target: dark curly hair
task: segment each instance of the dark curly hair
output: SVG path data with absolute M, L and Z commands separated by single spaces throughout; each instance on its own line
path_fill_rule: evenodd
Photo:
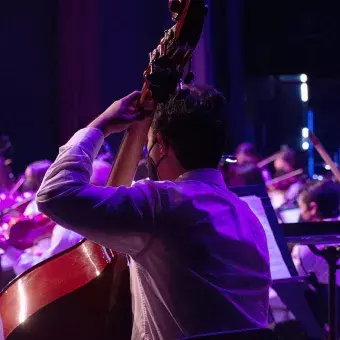
M 340 188 L 339 184 L 334 182 L 330 180 L 322 180 L 324 181 L 311 182 L 306 185 L 300 192 L 300 199 L 308 205 L 312 202 L 315 202 L 318 208 L 319 217 L 324 219 L 329 218 L 334 218 L 339 216 L 340 212 Z
M 158 132 L 162 135 L 166 143 L 172 147 L 178 160 L 185 169 L 190 170 L 201 168 L 216 168 L 222 156 L 226 140 L 226 101 L 223 95 L 214 88 L 205 86 L 189 86 L 185 88 L 191 92 L 184 97 L 183 92 L 178 92 L 166 102 L 158 105 L 155 112 L 152 126 L 154 135 Z

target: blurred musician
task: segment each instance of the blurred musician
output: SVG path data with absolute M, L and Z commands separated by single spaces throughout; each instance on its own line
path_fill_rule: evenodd
M 261 170 L 254 164 L 245 164 L 241 165 L 237 165 L 231 168 L 229 179 L 228 185 L 229 183 L 229 186 L 240 186 L 257 185 L 261 185 L 259 184 L 265 185 Z
M 256 148 L 254 144 L 247 142 L 240 144 L 237 148 L 235 154 L 237 162 L 237 166 L 241 166 L 249 164 L 256 166 L 260 162 L 261 158 L 261 157 Z M 263 167 L 260 171 L 262 175 L 263 180 L 266 182 L 271 179 L 271 176 L 267 168 Z
M 20 274 L 34 265 L 67 249 L 78 243 L 84 237 L 70 230 L 64 228 L 59 225 L 56 225 L 53 230 L 51 238 L 42 240 L 35 246 L 24 251 L 19 250 L 0 242 L 0 244 L 6 251 L 6 256 L 13 268 L 16 275 Z M 92 168 L 91 184 L 98 186 L 104 186 L 109 176 L 111 169 L 111 165 L 105 161 L 96 159 L 94 162 Z M 31 214 L 38 214 L 39 212 L 36 207 L 35 201 L 33 201 L 34 209 L 29 209 Z
M 104 161 L 112 165 L 114 161 L 114 154 L 108 142 L 104 142 L 101 148 L 100 149 L 98 154 L 96 158 L 97 160 Z
M 25 173 L 25 180 L 22 186 L 22 191 L 32 192 L 34 194 L 37 192 L 43 180 L 45 174 L 48 169 L 52 163 L 51 161 L 47 160 L 40 160 L 34 162 L 27 166 Z M 27 207 L 24 213 L 25 217 L 31 215 L 33 216 L 39 213 L 37 206 L 34 199 Z
M 274 174 L 274 179 L 279 177 L 290 173 L 297 169 L 297 165 L 296 156 L 295 152 L 289 148 L 284 148 L 279 154 L 277 158 L 275 159 L 274 164 L 275 173 Z M 298 176 L 293 176 L 288 178 L 273 185 L 275 190 L 284 192 L 285 200 L 286 201 L 292 200 L 296 198 L 303 184 Z
M 340 185 L 330 180 L 320 182 L 312 183 L 306 186 L 299 195 L 298 203 L 301 211 L 301 216 L 304 221 L 328 221 L 339 220 L 340 212 Z M 310 272 L 314 272 L 319 282 L 319 283 L 328 284 L 328 267 L 326 261 L 321 257 L 314 255 L 308 247 L 304 245 L 295 245 L 292 252 L 293 261 L 300 275 L 305 275 Z M 338 271 L 337 278 L 337 284 L 340 285 L 340 274 Z
M 39 188 L 46 172 L 52 163 L 47 160 L 39 160 L 28 165 L 25 171 L 25 180 L 22 187 L 24 191 L 29 191 L 33 193 L 32 199 L 21 216 L 25 217 L 33 217 L 39 214 L 36 202 L 35 203 L 34 195 Z M 0 242 L 0 247 L 6 251 L 5 255 L 2 258 L 2 263 L 1 263 L 3 270 L 7 270 L 13 267 L 14 272 L 17 274 L 23 271 L 16 266 L 16 264 L 20 259 L 24 259 L 26 255 L 27 257 L 39 256 L 45 252 L 50 245 L 50 238 L 43 238 L 32 247 L 24 251 L 15 248 L 8 245 L 4 237 L 1 237 Z
M 322 326 L 328 324 L 328 263 L 321 257 L 316 255 L 305 245 L 294 245 L 292 252 L 292 258 L 299 275 L 307 275 L 311 272 L 315 274 L 318 284 L 314 286 L 314 290 L 308 293 L 308 300 L 317 319 Z M 321 182 L 312 183 L 306 186 L 302 191 L 299 197 L 298 201 L 301 212 L 301 216 L 304 221 L 336 221 L 340 219 L 340 185 L 330 180 L 326 180 Z M 340 304 L 340 296 L 339 292 L 340 282 L 340 272 L 336 271 L 336 281 L 338 288 L 337 299 Z M 316 245 L 319 249 L 323 249 L 324 245 Z M 340 319 L 338 323 L 340 328 Z M 338 265 L 340 264 L 339 260 Z
M 299 193 L 303 184 L 301 173 L 303 172 L 302 169 L 297 169 L 296 163 L 296 157 L 295 152 L 291 149 L 284 147 L 280 152 L 275 155 L 274 164 L 274 179 L 267 182 L 268 193 L 272 203 L 274 209 L 277 209 L 288 203 L 295 203 Z
M 246 164 L 257 164 L 260 160 L 261 157 L 259 155 L 254 144 L 247 142 L 241 144 L 236 148 L 235 157 L 236 155 L 237 164 L 241 165 Z

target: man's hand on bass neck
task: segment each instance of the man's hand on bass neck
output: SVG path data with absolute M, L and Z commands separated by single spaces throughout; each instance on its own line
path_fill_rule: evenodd
M 134 122 L 142 119 L 148 116 L 153 112 L 155 105 L 153 101 L 146 101 L 143 105 L 143 112 L 137 111 L 137 105 L 139 98 L 140 100 L 141 92 L 139 91 L 135 91 L 130 94 L 116 101 L 100 115 L 93 121 L 87 126 L 90 127 L 96 128 L 102 131 L 105 137 L 113 133 L 117 133 L 121 132 L 125 130 Z

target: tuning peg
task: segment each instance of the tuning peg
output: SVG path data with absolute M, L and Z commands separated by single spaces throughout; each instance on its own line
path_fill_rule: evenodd
M 182 5 L 181 1 L 179 0 L 170 0 L 168 3 L 169 10 L 174 13 L 175 13 L 179 14 L 181 11 L 183 6 Z
M 189 71 L 186 76 L 184 80 L 184 83 L 187 84 L 187 85 L 192 83 L 195 78 L 195 74 L 191 71 Z

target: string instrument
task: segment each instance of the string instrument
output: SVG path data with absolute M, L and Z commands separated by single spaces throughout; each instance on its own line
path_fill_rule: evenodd
M 298 169 L 269 180 L 265 182 L 268 192 L 268 194 L 271 200 L 274 209 L 277 209 L 282 206 L 287 202 L 286 191 L 292 184 L 294 184 L 303 173 L 303 169 Z M 257 163 L 257 167 L 260 169 L 264 168 L 269 164 L 280 158 L 282 154 L 282 150 L 279 151 L 264 159 Z
M 39 214 L 33 217 L 27 216 L 23 216 L 14 220 L 12 226 L 10 226 L 7 240 L 7 244 L 15 248 L 20 250 L 24 250 L 30 248 L 39 243 L 39 241 L 45 238 L 51 238 L 53 230 L 56 224 L 46 216 L 42 214 Z
M 0 193 L 0 223 L 7 223 L 9 218 L 10 218 L 14 215 L 17 216 L 19 212 L 22 214 L 27 206 L 34 198 L 34 194 L 32 192 L 28 192 L 18 193 L 19 189 L 25 181 L 25 176 L 20 176 L 16 183 L 15 182 L 11 189 L 5 192 Z M 1 230 L 1 225 L 0 228 Z
M 257 163 L 257 167 L 261 169 L 262 168 L 263 168 L 269 164 L 273 162 L 281 156 L 281 151 L 279 151 L 264 159 Z
M 270 199 L 274 209 L 277 209 L 283 205 L 287 202 L 286 189 L 292 184 L 296 182 L 297 178 L 303 174 L 303 169 L 298 169 L 290 172 L 266 182 L 266 185 Z
M 269 188 L 273 187 L 272 188 L 276 189 L 276 188 L 280 183 L 284 182 L 286 187 L 286 183 L 293 183 L 296 181 L 296 177 L 302 174 L 303 174 L 303 169 L 298 169 L 285 174 L 284 174 L 269 181 L 267 181 L 266 186 Z
M 315 134 L 309 131 L 309 138 L 317 151 L 326 164 L 329 165 L 335 179 L 340 183 L 340 172 L 336 165 L 331 158 L 328 153 L 323 146 L 320 141 L 315 135 Z
M 26 208 L 29 204 L 35 197 L 32 193 L 26 192 L 21 195 L 13 196 L 9 196 L 4 194 L 0 194 L 0 200 L 3 204 L 2 209 L 0 212 L 0 236 L 4 236 L 8 240 L 10 229 L 14 224 L 22 219 L 27 219 L 23 214 Z
M 41 263 L 19 276 L 4 289 L 0 296 L 0 312 L 3 324 L 5 338 L 18 340 L 25 339 L 67 339 L 117 339 L 122 340 L 131 338 L 132 322 L 128 269 L 125 257 L 85 239 L 79 244 Z M 158 102 L 164 101 L 181 86 L 186 64 L 188 63 L 202 33 L 206 8 L 203 0 L 169 1 L 169 7 L 175 24 L 165 34 L 160 43 L 150 55 L 149 65 L 144 74 L 145 81 L 139 103 L 141 107 L 150 94 Z M 124 137 L 108 182 L 112 186 L 124 185 L 130 186 L 146 140 L 147 134 L 152 118 L 150 117 L 132 125 L 126 132 Z M 189 71 L 187 78 L 193 78 Z

